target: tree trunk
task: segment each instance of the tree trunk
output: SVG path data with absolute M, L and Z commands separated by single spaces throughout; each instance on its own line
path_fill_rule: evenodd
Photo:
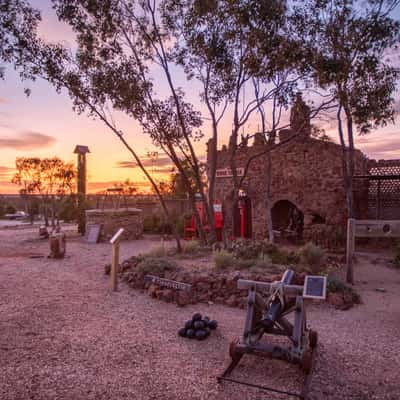
M 271 213 L 272 205 L 271 193 L 272 175 L 272 162 L 271 151 L 267 151 L 267 169 L 266 178 L 267 182 L 266 183 L 266 214 L 268 234 L 269 241 L 270 243 L 274 243 L 274 234 L 272 222 L 272 211 Z

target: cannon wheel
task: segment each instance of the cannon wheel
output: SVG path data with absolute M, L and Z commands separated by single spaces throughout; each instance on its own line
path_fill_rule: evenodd
M 313 353 L 311 349 L 307 349 L 303 354 L 301 365 L 302 369 L 305 373 L 306 375 L 310 374 L 312 367 L 313 357 Z
M 318 342 L 318 333 L 316 331 L 310 330 L 309 333 L 309 339 L 310 347 L 313 349 L 317 346 Z

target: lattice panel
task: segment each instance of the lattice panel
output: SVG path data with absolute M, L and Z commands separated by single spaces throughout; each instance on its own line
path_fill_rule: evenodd
M 400 175 L 400 159 L 395 159 L 397 160 L 383 160 L 376 162 L 375 162 L 370 166 L 369 173 L 371 175 Z
M 368 194 L 368 218 L 385 219 L 400 219 L 400 160 L 385 160 L 374 163 L 369 172 L 371 176 L 369 179 Z M 387 179 L 388 175 L 393 176 L 393 179 Z

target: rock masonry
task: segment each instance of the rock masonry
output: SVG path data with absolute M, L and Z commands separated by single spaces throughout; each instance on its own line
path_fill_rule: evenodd
M 125 230 L 122 238 L 127 240 L 132 239 L 138 239 L 142 237 L 143 233 L 143 217 L 141 209 L 131 208 L 125 209 L 108 209 L 100 210 L 102 209 L 86 210 L 86 221 L 87 225 L 94 224 L 98 224 L 102 226 L 101 231 L 100 240 L 109 240 L 121 227 Z

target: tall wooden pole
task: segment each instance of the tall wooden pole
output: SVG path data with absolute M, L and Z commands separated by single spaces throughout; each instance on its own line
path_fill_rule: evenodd
M 349 218 L 347 225 L 347 235 L 346 258 L 346 266 L 347 264 L 346 279 L 347 283 L 354 284 L 353 262 L 355 247 L 355 219 Z
M 86 223 L 84 206 L 85 202 L 86 194 L 86 153 L 90 153 L 88 146 L 77 145 L 74 151 L 78 158 L 77 163 L 78 176 L 77 179 L 78 206 L 79 211 L 78 232 L 83 235 L 85 234 Z

